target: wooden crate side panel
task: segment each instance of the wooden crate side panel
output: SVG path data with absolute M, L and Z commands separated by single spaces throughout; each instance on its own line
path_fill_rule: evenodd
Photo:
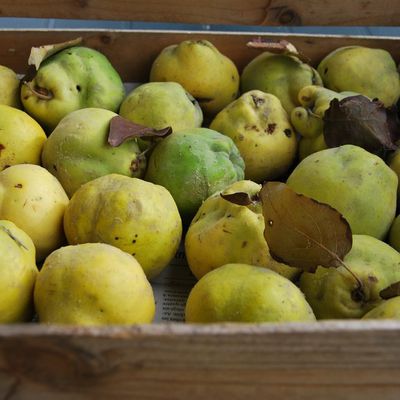
M 245 328 L 229 327 L 215 327 L 200 329 L 190 326 L 151 326 L 141 329 L 87 330 L 48 330 L 44 327 L 21 327 L 10 334 L 0 334 L 0 391 L 6 399 L 107 399 L 111 398 L 164 399 L 242 399 L 246 397 L 276 399 L 342 399 L 363 400 L 373 398 L 398 399 L 400 391 L 400 345 L 399 324 L 364 324 L 356 321 L 348 328 L 339 323 L 312 325 L 259 326 Z
M 391 52 L 398 63 L 400 55 L 400 41 L 395 39 L 387 38 L 332 36 L 259 34 L 239 34 L 195 32 L 157 31 L 61 31 L 36 30 L 28 31 L 1 30 L 0 35 L 0 55 L 1 63 L 22 74 L 26 71 L 28 58 L 31 47 L 45 44 L 61 42 L 81 36 L 84 38 L 84 44 L 99 50 L 107 56 L 126 82 L 144 82 L 148 80 L 148 76 L 151 65 L 158 54 L 164 47 L 188 39 L 206 39 L 215 44 L 218 49 L 232 59 L 240 70 L 253 58 L 261 51 L 248 48 L 245 44 L 253 38 L 261 36 L 266 39 L 280 40 L 284 38 L 291 41 L 301 52 L 309 58 L 311 63 L 315 65 L 327 54 L 338 47 L 349 45 L 361 45 L 384 48 Z
M 371 25 L 392 26 L 399 25 L 400 19 L 400 8 L 397 0 L 386 0 L 382 1 L 362 0 L 343 1 L 331 0 L 245 0 L 221 0 L 217 2 L 210 0 L 201 1 L 195 0 L 150 0 L 146 1 L 132 0 L 121 0 L 117 1 L 103 0 L 59 0 L 56 7 L 53 0 L 21 0 L 17 1 L 3 0 L 0 5 L 0 16 L 52 18 L 120 20 L 129 21 L 166 22 L 211 24 L 257 25 L 261 26 L 270 25 L 296 26 L 303 25 L 316 25 L 320 26 L 331 25 Z

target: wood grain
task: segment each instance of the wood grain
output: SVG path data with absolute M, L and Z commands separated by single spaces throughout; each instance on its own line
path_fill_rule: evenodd
M 131 399 L 242 399 L 246 397 L 276 399 L 368 399 L 377 398 L 397 400 L 400 392 L 400 322 L 388 321 L 329 321 L 311 324 L 218 325 L 198 326 L 180 324 L 128 327 L 88 328 L 54 327 L 35 325 L 4 326 L 0 330 L 0 391 L 5 399 L 108 399 L 112 398 Z
M 394 38 L 387 38 L 336 36 L 298 35 L 243 33 L 222 33 L 175 31 L 110 31 L 106 30 L 76 31 L 33 30 L 29 31 L 0 30 L 0 62 L 20 73 L 24 73 L 27 68 L 27 61 L 31 47 L 45 44 L 62 42 L 82 35 L 85 44 L 102 52 L 107 56 L 126 82 L 147 82 L 150 68 L 152 63 L 160 51 L 167 46 L 188 39 L 206 39 L 214 43 L 219 50 L 233 60 L 240 71 L 253 58 L 260 53 L 260 50 L 251 49 L 246 46 L 247 42 L 253 38 L 258 37 L 274 40 L 286 39 L 290 41 L 315 65 L 327 54 L 337 47 L 355 44 L 387 49 L 394 57 L 398 63 L 400 58 L 400 41 Z
M 135 21 L 188 23 L 207 24 L 262 25 L 280 25 L 284 26 L 297 25 L 384 25 L 391 26 L 400 24 L 400 10 L 398 6 L 398 0 L 354 0 L 350 1 L 316 0 L 221 0 L 217 2 L 210 0 L 201 1 L 195 0 L 149 0 L 145 2 L 137 0 L 121 0 L 117 1 L 103 0 L 59 0 L 56 4 L 51 0 L 20 0 L 16 1 L 2 0 L 0 4 L 0 16 L 52 18 L 79 19 L 93 19 Z

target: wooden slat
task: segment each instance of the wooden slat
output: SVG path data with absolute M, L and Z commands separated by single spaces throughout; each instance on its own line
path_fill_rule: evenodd
M 155 325 L 127 328 L 69 328 L 34 325 L 6 326 L 0 328 L 0 391 L 5 399 L 57 400 L 62 399 L 108 399 L 112 398 L 149 400 L 188 399 L 233 399 L 254 398 L 274 400 L 290 399 L 361 400 L 376 398 L 397 400 L 400 392 L 400 322 L 386 321 L 331 321 L 311 324 L 232 325 L 194 326 L 181 324 Z
M 52 18 L 120 20 L 209 24 L 262 25 L 380 25 L 390 26 L 400 24 L 400 9 L 398 0 L 382 0 L 378 1 L 366 0 L 338 1 L 334 0 L 221 0 L 217 2 L 213 0 L 200 1 L 196 0 L 149 0 L 145 1 L 133 0 L 60 0 L 56 2 L 52 0 L 20 0 L 16 1 L 2 0 L 0 4 L 0 16 Z
M 8 66 L 21 74 L 26 71 L 27 61 L 31 47 L 43 44 L 61 42 L 82 36 L 86 45 L 97 49 L 106 54 L 125 81 L 136 82 L 143 82 L 147 81 L 151 64 L 161 49 L 168 45 L 187 39 L 207 39 L 214 43 L 220 51 L 232 59 L 240 70 L 254 57 L 259 54 L 258 50 L 247 48 L 246 43 L 254 37 L 262 37 L 276 40 L 284 38 L 290 41 L 304 54 L 310 58 L 312 64 L 316 65 L 324 56 L 337 47 L 354 44 L 384 48 L 391 52 L 395 59 L 399 62 L 400 54 L 400 41 L 392 38 L 386 38 L 335 36 L 298 35 L 270 34 L 259 35 L 255 33 L 247 34 L 210 33 L 163 31 L 62 31 L 35 30 L 30 31 L 0 30 L 0 64 Z

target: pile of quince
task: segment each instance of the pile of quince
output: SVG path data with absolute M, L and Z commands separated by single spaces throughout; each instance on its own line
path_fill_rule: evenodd
M 78 40 L 31 49 L 28 72 L 21 78 L 4 65 L 0 72 L 0 323 L 31 321 L 35 313 L 40 323 L 83 324 L 132 324 L 153 322 L 156 306 L 151 281 L 167 267 L 183 242 L 189 269 L 198 280 L 190 292 L 186 305 L 186 322 L 257 322 L 312 321 L 330 318 L 400 318 L 400 218 L 396 218 L 400 168 L 398 102 L 400 95 L 400 79 L 396 64 L 388 51 L 358 46 L 338 48 L 312 67 L 290 43 L 251 42 L 262 51 L 241 70 L 208 40 L 187 40 L 164 48 L 153 61 L 148 80 L 128 92 L 110 59 Z

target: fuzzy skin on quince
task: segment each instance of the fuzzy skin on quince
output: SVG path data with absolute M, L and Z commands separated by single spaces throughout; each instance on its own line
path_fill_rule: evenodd
M 287 114 L 276 96 L 257 90 L 253 90 L 244 94 L 219 112 L 211 123 L 210 128 L 229 136 L 237 146 L 245 163 L 245 178 L 257 182 L 278 179 L 287 172 L 294 161 L 297 150 L 297 143 L 296 136 Z
M 389 166 L 396 174 L 400 183 L 400 148 L 397 148 L 396 150 L 389 155 L 386 161 Z M 400 205 L 400 185 L 398 185 L 397 192 L 397 197 L 398 205 Z
M 299 270 L 274 260 L 269 253 L 268 245 L 264 237 L 264 230 L 265 226 L 261 203 L 257 202 L 248 206 L 242 206 L 234 204 L 220 196 L 221 192 L 217 192 L 203 202 L 189 227 L 185 237 L 185 253 L 190 269 L 198 280 L 210 271 L 229 263 L 243 263 L 268 268 L 275 271 L 289 279 L 293 279 L 298 276 Z M 262 186 L 249 180 L 243 180 L 234 183 L 222 191 L 223 195 L 241 192 L 247 193 L 250 198 L 258 194 Z
M 304 159 L 308 156 L 319 151 L 324 150 L 328 148 L 325 141 L 324 135 L 322 134 L 315 137 L 300 137 L 298 145 L 298 156 L 300 161 Z
M 103 108 L 117 112 L 125 93 L 123 83 L 119 75 L 109 61 L 102 53 L 90 48 L 79 46 L 60 51 L 42 62 L 35 76 L 30 82 L 26 82 L 21 88 L 21 100 L 26 111 L 42 125 L 47 131 L 51 132 L 62 118 L 71 112 L 85 107 Z
M 345 145 L 334 148 L 326 149 L 310 155 L 301 161 L 292 172 L 287 180 L 288 186 L 298 193 L 303 194 L 316 200 L 328 204 L 339 211 L 349 223 L 353 234 L 365 234 L 381 239 L 385 237 L 395 216 L 398 179 L 396 174 L 385 163 L 381 158 L 357 146 L 351 145 Z
M 383 301 L 363 316 L 362 319 L 391 319 L 400 320 L 400 296 L 397 296 Z
M 191 128 L 196 128 L 201 126 L 203 121 L 203 116 L 202 111 L 198 103 L 179 83 L 173 82 L 150 82 L 139 86 L 130 92 L 123 101 L 120 108 L 119 114 L 123 117 L 135 123 L 156 129 L 162 129 L 169 126 L 175 131 Z
M 395 249 L 400 252 L 400 215 L 397 215 L 393 222 L 389 231 L 388 239 L 388 243 Z
M 146 165 L 145 156 L 140 156 L 141 152 L 136 139 L 130 139 L 125 141 L 117 147 L 113 147 L 107 143 L 110 122 L 117 114 L 108 110 L 97 108 L 86 108 L 72 112 L 63 118 L 48 138 L 42 151 L 42 162 L 44 167 L 57 177 L 70 198 L 81 185 L 98 177 L 113 173 L 134 177 L 143 177 Z
M 154 61 L 151 68 L 149 81 L 154 82 L 163 82 L 170 81 L 180 83 L 199 103 L 204 113 L 211 116 L 216 114 L 227 105 L 236 98 L 239 92 L 239 74 L 236 66 L 230 59 L 221 53 L 213 44 L 206 40 L 185 40 L 178 44 L 172 45 L 164 48 Z
M 38 271 L 35 261 L 35 248 L 31 238 L 11 221 L 0 220 L 0 323 L 10 323 L 23 322 L 32 318 L 33 310 L 33 291 Z
M 243 70 L 241 77 L 241 89 L 242 93 L 255 89 L 272 94 L 278 97 L 289 116 L 293 108 L 300 105 L 298 98 L 298 93 L 303 87 L 311 85 L 318 85 L 322 86 L 322 81 L 317 71 L 309 65 L 294 56 L 273 54 L 269 52 L 264 52 L 253 59 Z
M 142 267 L 147 277 L 151 279 L 160 273 L 169 263 L 175 254 L 179 246 L 182 234 L 182 224 L 178 209 L 170 193 L 164 187 L 136 178 L 132 178 L 117 174 L 110 174 L 95 179 L 81 186 L 72 197 L 64 215 L 64 227 L 66 236 L 70 244 L 78 244 L 90 242 L 102 242 L 115 246 L 135 257 Z
M 187 300 L 185 311 L 185 321 L 191 323 L 245 322 L 264 322 L 315 321 L 315 317 L 311 308 L 305 299 L 303 294 L 294 283 L 273 271 L 265 268 L 239 263 L 232 263 L 220 267 L 208 273 L 199 280 L 192 289 Z
M 237 181 L 244 179 L 244 162 L 236 146 L 231 138 L 211 129 L 203 128 L 194 128 L 175 132 L 165 138 L 156 145 L 149 158 L 145 179 L 149 181 L 165 187 L 172 194 L 184 222 L 189 223 L 204 200 L 214 193 Z
M 9 166 L 24 163 L 40 165 L 42 148 L 46 140 L 46 134 L 40 125 L 31 117 L 26 113 L 16 108 L 0 104 L 0 171 Z
M 318 65 L 317 69 L 326 87 L 337 92 L 348 91 L 353 91 L 364 95 L 372 99 L 378 98 L 387 107 L 396 103 L 400 95 L 400 76 L 395 62 L 390 53 L 383 49 L 371 48 L 360 46 L 345 46 L 337 49 L 328 54 Z
M 0 172 L 0 219 L 10 220 L 30 236 L 36 248 L 36 260 L 41 261 L 51 252 L 62 245 L 65 240 L 63 229 L 63 217 L 65 209 L 69 201 L 68 197 L 58 180 L 43 167 L 30 164 L 18 164 L 10 167 Z
M 387 244 L 375 238 L 365 235 L 353 235 L 353 245 L 351 250 L 344 258 L 344 262 L 362 283 L 361 291 L 358 287 L 357 281 L 344 267 L 330 268 L 318 267 L 315 273 L 302 273 L 300 280 L 300 288 L 305 295 L 307 300 L 313 309 L 317 319 L 344 318 L 360 318 L 370 310 L 379 304 L 382 300 L 379 294 L 381 290 L 400 280 L 400 253 Z
M 11 69 L 5 66 L 0 65 L 0 104 L 2 104 L 17 108 L 21 108 L 20 97 L 20 81 L 16 73 Z
M 89 243 L 73 246 L 66 246 L 56 250 L 47 257 L 43 266 L 38 275 L 34 293 L 35 306 L 40 323 L 86 325 L 135 324 L 152 322 L 155 312 L 155 302 L 152 288 L 145 275 L 140 265 L 135 258 L 115 247 L 101 243 Z

